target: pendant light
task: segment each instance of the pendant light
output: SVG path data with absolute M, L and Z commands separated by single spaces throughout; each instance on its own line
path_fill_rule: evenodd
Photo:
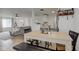
M 19 17 L 19 16 L 16 12 L 15 17 Z

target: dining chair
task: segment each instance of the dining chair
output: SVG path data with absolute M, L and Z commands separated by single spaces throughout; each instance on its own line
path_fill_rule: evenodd
M 70 37 L 73 39 L 72 44 L 73 48 L 72 51 L 75 51 L 76 44 L 78 36 L 78 33 L 70 30 L 69 33 Z
M 72 42 L 72 47 L 73 45 L 72 51 L 75 51 L 76 44 L 78 36 L 78 33 L 71 30 L 69 32 L 69 36 L 71 37 L 73 41 Z M 65 49 L 65 45 L 56 43 L 56 50 L 59 51 L 64 51 Z

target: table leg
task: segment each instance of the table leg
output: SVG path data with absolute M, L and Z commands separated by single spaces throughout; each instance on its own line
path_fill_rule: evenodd
M 65 50 L 68 51 L 72 51 L 72 42 L 71 41 L 67 41 L 65 44 Z
M 27 43 L 27 39 L 25 35 L 24 36 L 24 43 Z

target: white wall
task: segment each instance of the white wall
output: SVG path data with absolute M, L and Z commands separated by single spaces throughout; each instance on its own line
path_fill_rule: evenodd
M 67 16 L 59 16 L 59 25 L 58 23 L 59 31 L 62 32 L 69 32 L 69 30 L 71 30 L 74 24 L 73 21 L 74 21 L 74 17 L 72 16 L 68 16 L 68 18 L 67 20 Z
M 0 32 L 2 32 L 2 21 L 0 16 Z
M 38 25 L 36 24 L 34 19 L 30 18 L 30 24 L 32 31 L 39 31 L 40 29 L 40 25 Z
M 56 16 L 54 15 L 50 16 L 49 16 L 48 22 L 50 26 L 51 24 L 52 28 L 56 28 Z
M 68 16 L 68 20 L 67 21 L 67 16 L 59 16 L 59 26 L 58 24 L 59 28 L 60 33 L 61 31 L 63 32 L 67 32 L 68 34 L 69 30 L 72 30 L 79 33 L 79 9 L 77 8 L 75 9 L 74 10 L 74 15 L 72 16 Z M 76 48 L 76 50 L 79 50 L 79 39 L 78 37 Z
M 75 17 L 73 18 L 77 21 L 74 21 L 74 31 L 78 32 L 79 34 L 79 8 L 77 9 L 75 9 L 76 14 L 74 15 Z M 79 37 L 78 35 L 77 45 L 76 46 L 76 50 L 78 50 L 79 52 Z
M 24 26 L 30 26 L 30 24 L 29 17 L 25 17 L 24 20 Z
M 73 30 L 74 31 L 79 32 L 79 9 L 77 8 L 75 8 L 74 11 L 74 15 L 72 16 L 73 15 L 68 16 L 68 20 L 67 21 L 67 16 L 59 16 L 59 26 L 58 24 L 59 28 L 59 31 L 69 32 L 69 30 Z

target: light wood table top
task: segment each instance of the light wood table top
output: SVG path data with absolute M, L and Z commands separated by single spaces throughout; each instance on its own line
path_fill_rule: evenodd
M 72 40 L 68 33 L 64 32 L 53 32 L 49 34 L 44 34 L 38 31 L 34 31 L 34 32 L 25 33 L 24 36 L 24 40 L 26 43 L 27 39 L 35 39 L 39 40 L 44 41 L 55 43 L 58 43 L 66 45 L 65 46 L 65 48 L 67 51 L 70 50 L 68 51 L 72 50 Z
M 69 35 L 68 33 L 64 32 L 53 32 L 50 34 L 44 34 L 40 32 L 36 31 L 34 32 L 30 32 L 25 34 L 26 36 L 37 37 L 47 37 L 51 39 L 59 39 L 63 40 L 67 39 L 68 40 L 72 40 Z

